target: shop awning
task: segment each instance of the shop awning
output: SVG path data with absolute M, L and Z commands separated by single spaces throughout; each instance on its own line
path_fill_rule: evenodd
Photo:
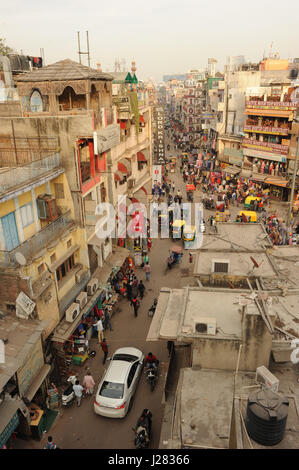
M 143 115 L 140 115 L 140 120 L 139 118 L 140 123 L 145 123 L 145 121 Z
M 119 125 L 120 123 L 120 129 L 121 129 L 125 130 L 126 128 L 126 122 L 120 121 Z
M 267 175 L 258 173 L 252 173 L 251 179 L 254 181 L 259 182 L 264 182 L 267 177 Z
M 137 152 L 137 158 L 138 162 L 147 162 L 149 159 L 149 155 L 147 150 L 143 150 L 142 152 Z
M 245 178 L 250 178 L 252 174 L 252 171 L 250 170 L 242 170 L 240 174 L 238 175 Z
M 230 173 L 228 174 L 236 175 L 236 174 L 240 173 L 241 169 L 242 168 L 238 168 L 233 166 L 226 166 L 222 171 L 225 173 Z
M 267 184 L 283 187 L 286 187 L 289 181 L 282 178 L 266 178 L 264 182 Z
M 21 400 L 9 399 L 5 399 L 0 406 L 0 448 L 2 448 L 18 425 L 19 423 L 17 412 L 18 409 L 24 409 L 25 407 L 24 402 Z
M 107 284 L 109 278 L 113 269 L 117 267 L 121 267 L 126 259 L 130 254 L 129 250 L 123 247 L 113 246 L 113 251 L 106 259 L 102 268 L 101 268 L 92 275 L 99 280 L 99 285 Z
M 119 162 L 118 163 L 118 170 L 123 173 L 128 174 L 131 172 L 131 164 L 129 160 L 127 159 L 123 159 Z
M 29 388 L 25 394 L 26 398 L 31 402 L 33 398 L 43 382 L 49 373 L 51 369 L 51 367 L 49 364 L 45 364 L 41 369 L 33 381 Z
M 119 181 L 123 180 L 124 176 L 124 174 L 120 171 L 115 171 L 114 173 L 114 177 L 115 181 Z

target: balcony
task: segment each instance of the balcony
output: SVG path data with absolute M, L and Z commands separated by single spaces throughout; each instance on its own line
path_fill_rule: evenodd
M 71 212 L 70 210 L 42 229 L 30 238 L 12 250 L 8 251 L 0 250 L 0 266 L 3 267 L 16 266 L 15 254 L 18 252 L 23 254 L 27 261 L 31 258 L 35 257 L 40 251 L 44 249 L 55 240 L 59 239 L 63 233 L 74 225 L 74 223 L 71 218 Z
M 46 173 L 57 168 L 57 169 L 61 166 L 61 162 L 60 155 L 56 153 L 52 155 L 41 160 L 35 161 L 23 166 L 12 168 L 3 169 L 3 170 L 0 174 L 0 198 L 3 193 L 6 193 L 14 188 L 21 186 L 23 184 L 28 184 L 29 182 L 41 177 Z

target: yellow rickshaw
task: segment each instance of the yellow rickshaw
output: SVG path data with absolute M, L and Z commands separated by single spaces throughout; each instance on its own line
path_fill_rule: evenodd
M 251 201 L 257 200 L 258 202 L 262 199 L 260 197 L 252 196 L 248 196 L 245 200 L 244 207 L 249 209 L 253 206 L 251 206 Z
M 245 218 L 246 216 L 247 222 L 253 223 L 256 223 L 257 221 L 257 216 L 256 212 L 252 211 L 250 211 L 240 210 L 238 215 L 237 218 L 236 222 L 242 222 L 243 220 L 243 219 L 242 215 L 244 214 Z
M 196 237 L 196 227 L 194 226 L 189 226 L 185 225 L 183 231 L 184 248 L 187 249 L 189 249 L 193 247 Z
M 173 173 L 174 173 L 176 165 L 177 158 L 172 156 L 171 158 L 170 156 L 170 172 Z
M 184 225 L 185 225 L 185 221 L 183 220 L 175 220 L 172 225 L 172 231 L 171 229 L 172 234 L 172 238 L 180 238 L 182 237 L 182 233 Z

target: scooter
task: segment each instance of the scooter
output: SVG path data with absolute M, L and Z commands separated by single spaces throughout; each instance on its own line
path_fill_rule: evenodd
M 73 385 L 76 383 L 77 377 L 78 376 L 73 375 L 68 378 L 67 381 L 69 384 L 62 393 L 62 404 L 63 406 L 67 406 L 71 404 L 74 400 L 75 398 L 75 394 L 73 389 Z

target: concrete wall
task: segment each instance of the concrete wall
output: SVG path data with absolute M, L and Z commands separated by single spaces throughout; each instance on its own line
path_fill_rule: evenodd
M 248 371 L 255 371 L 257 367 L 263 365 L 268 368 L 272 344 L 272 338 L 261 316 L 259 315 L 246 315 L 244 319 L 242 331 L 243 339 L 214 339 L 212 336 L 208 339 L 201 339 L 193 341 L 192 356 L 192 367 L 198 367 L 212 369 L 235 370 L 237 365 L 239 349 L 240 344 L 243 344 L 240 357 L 239 370 Z

